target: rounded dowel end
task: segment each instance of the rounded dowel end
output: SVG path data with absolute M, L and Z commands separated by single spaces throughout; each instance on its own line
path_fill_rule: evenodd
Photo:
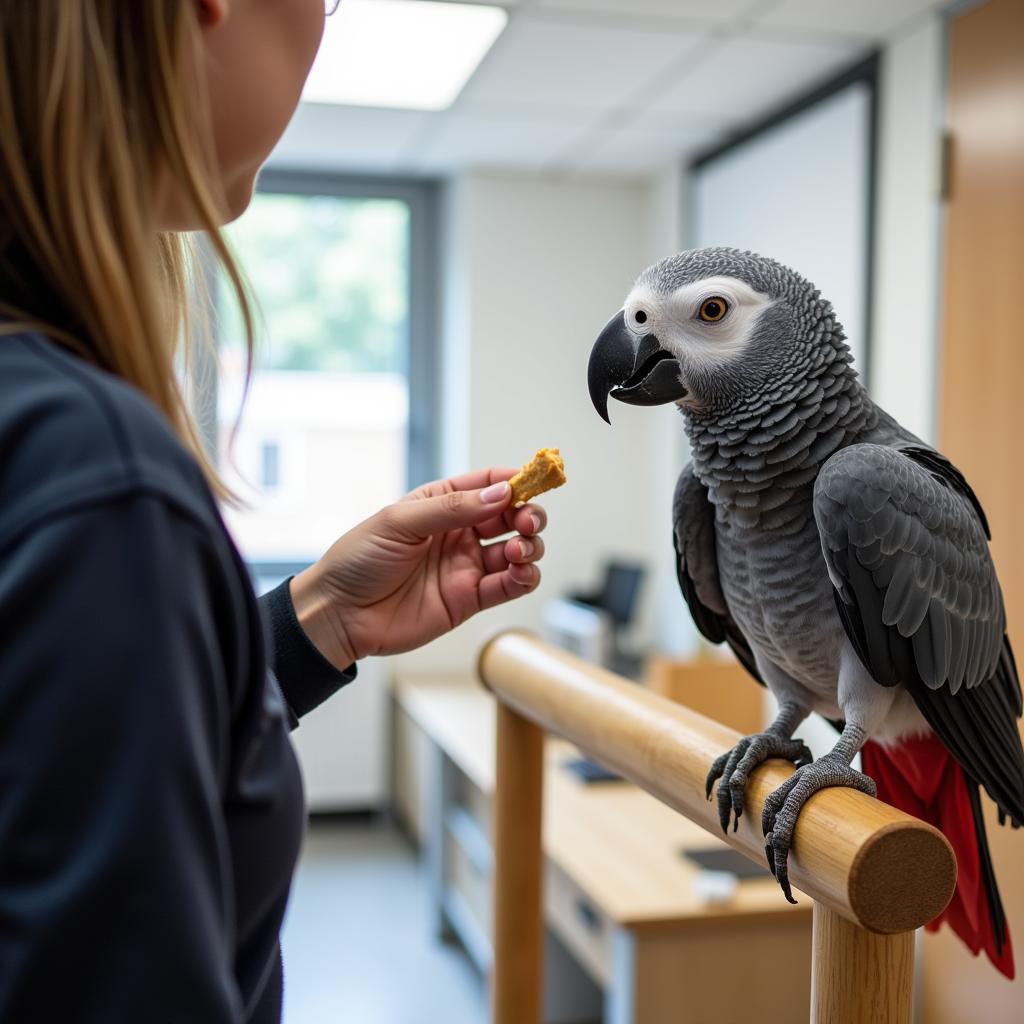
M 851 909 L 862 926 L 877 933 L 892 934 L 915 929 L 932 920 L 945 908 L 953 894 L 957 876 L 956 859 L 948 840 L 940 831 L 928 824 L 909 818 L 905 822 L 895 823 L 871 835 L 858 852 L 850 870 L 848 896 Z

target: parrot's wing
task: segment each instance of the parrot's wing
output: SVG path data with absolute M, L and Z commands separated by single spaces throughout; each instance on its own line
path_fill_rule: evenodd
M 720 586 L 716 549 L 713 506 L 709 500 L 707 490 L 693 472 L 692 465 L 688 465 L 681 473 L 676 486 L 673 505 L 673 538 L 679 584 L 694 621 L 703 636 L 714 644 L 726 642 L 739 660 L 757 681 L 763 683 L 749 644 L 730 614 Z
M 1005 628 L 1003 600 L 987 544 L 988 527 L 976 496 L 957 469 L 936 451 L 918 446 L 888 447 L 864 443 L 843 449 L 824 464 L 815 483 L 814 511 L 840 617 L 855 649 L 875 680 L 882 685 L 904 684 L 928 723 L 973 781 L 981 783 L 1002 811 L 1016 823 L 1024 823 L 1024 755 L 1016 723 L 1022 712 L 1021 688 Z

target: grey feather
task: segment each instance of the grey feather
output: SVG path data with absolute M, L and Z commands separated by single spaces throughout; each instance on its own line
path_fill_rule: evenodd
M 962 618 L 966 595 L 976 590 L 993 592 L 997 586 L 983 526 L 966 497 L 937 481 L 929 470 L 917 464 L 896 445 L 859 444 L 847 448 L 825 463 L 816 486 L 818 522 L 826 541 L 826 550 L 849 546 L 861 563 L 877 557 L 875 534 L 882 536 L 892 574 L 882 600 L 880 626 L 896 627 L 901 637 L 910 638 L 920 678 L 932 688 L 948 685 L 953 693 L 963 685 L 977 685 L 984 670 L 991 674 L 1001 648 L 1005 621 L 1000 602 L 994 603 L 982 618 Z M 960 623 L 954 643 L 953 617 Z M 964 641 L 969 649 L 966 655 L 959 652 Z
M 709 501 L 707 492 L 693 471 L 692 466 L 687 466 L 678 477 L 673 504 L 673 539 L 677 562 L 677 577 L 685 599 L 696 624 L 705 638 L 714 643 L 726 642 L 740 661 L 758 681 L 762 681 L 749 645 L 732 617 L 721 589 L 716 550 L 714 508 Z

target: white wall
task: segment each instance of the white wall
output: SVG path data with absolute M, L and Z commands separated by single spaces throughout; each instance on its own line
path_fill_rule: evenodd
M 875 400 L 910 429 L 926 440 L 934 440 L 938 333 L 937 319 L 940 246 L 940 119 L 943 90 L 943 30 L 940 16 L 930 15 L 908 28 L 884 49 L 881 63 L 880 144 L 879 148 L 872 361 L 870 389 Z
M 449 278 L 444 304 L 443 463 L 445 474 L 488 465 L 520 465 L 542 446 L 559 446 L 563 451 L 569 483 L 543 500 L 550 517 L 542 586 L 533 595 L 481 616 L 425 649 L 397 660 L 400 667 L 410 671 L 471 670 L 478 647 L 490 632 L 513 625 L 540 630 L 543 602 L 569 590 L 596 584 L 603 556 L 618 555 L 652 562 L 652 411 L 616 405 L 611 428 L 602 422 L 590 404 L 586 382 L 588 354 L 605 321 L 618 310 L 637 274 L 651 261 L 649 189 L 636 183 L 559 181 L 532 176 L 474 173 L 453 182 L 446 197 L 445 224 Z M 652 589 L 647 591 L 639 637 L 651 636 Z M 663 534 L 668 539 L 669 511 L 665 509 Z
M 303 718 L 301 725 L 292 735 L 302 771 L 307 807 L 314 812 L 328 812 L 377 807 L 386 802 L 389 788 L 388 671 L 387 659 L 369 658 L 360 663 L 358 680 L 334 699 L 327 701 Z
M 693 175 L 692 245 L 699 247 L 725 245 L 775 258 L 807 278 L 833 303 L 858 367 L 865 365 L 870 182 L 870 88 L 863 82 L 855 82 L 696 170 Z

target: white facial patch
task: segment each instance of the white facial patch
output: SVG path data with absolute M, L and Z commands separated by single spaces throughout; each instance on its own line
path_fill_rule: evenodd
M 676 356 L 683 363 L 697 364 L 712 369 L 738 358 L 748 344 L 761 313 L 775 302 L 740 279 L 726 276 L 715 276 L 681 286 L 669 296 L 659 295 L 644 284 L 631 292 L 624 306 L 626 323 L 639 338 L 651 332 L 657 337 L 662 348 Z M 727 311 L 720 320 L 709 322 L 700 318 L 701 308 L 711 299 L 725 300 Z

